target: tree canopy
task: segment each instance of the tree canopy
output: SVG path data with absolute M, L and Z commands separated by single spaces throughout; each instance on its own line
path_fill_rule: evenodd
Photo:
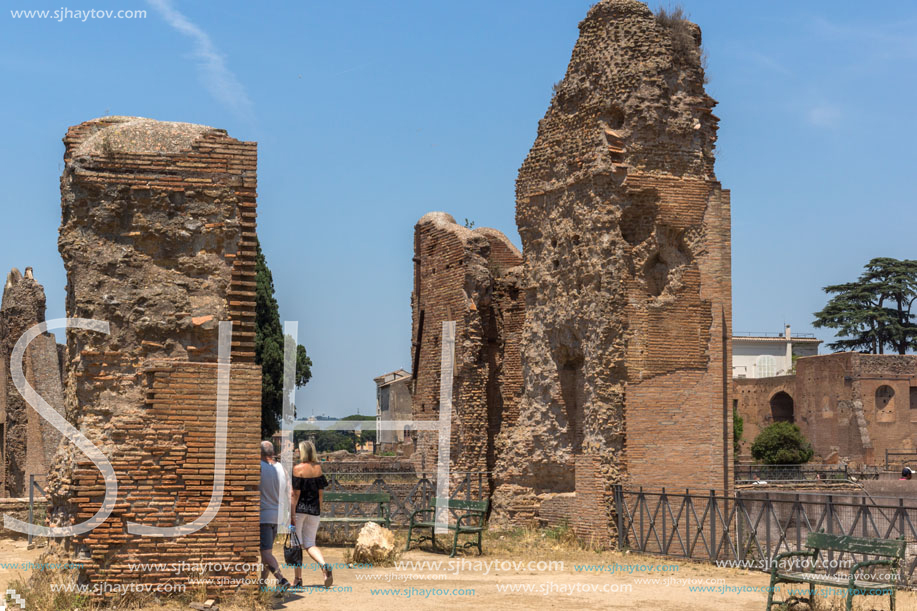
M 376 417 L 373 416 L 354 414 L 341 419 L 345 421 L 361 421 L 366 423 L 362 428 L 360 434 L 360 438 L 362 442 L 371 441 L 375 444 L 377 440 L 376 437 L 376 424 L 375 426 Z
M 256 242 L 256 294 L 255 317 L 255 361 L 262 366 L 262 408 L 261 429 L 262 439 L 268 439 L 279 429 L 283 406 L 283 357 L 284 339 L 278 304 L 274 296 L 274 286 L 271 273 L 260 247 L 260 243 Z M 295 383 L 296 388 L 304 386 L 311 378 L 311 361 L 304 346 L 297 344 Z
M 338 430 L 334 429 L 326 430 L 305 430 L 301 429 L 294 432 L 294 441 L 298 445 L 299 441 L 312 438 L 318 452 L 330 452 L 344 450 L 352 453 L 356 451 L 357 437 L 355 430 Z M 339 419 L 343 421 L 359 421 L 367 423 L 361 431 L 359 439 L 362 444 L 369 440 L 376 444 L 375 416 L 368 416 L 355 414 Z
M 751 449 L 752 456 L 758 463 L 786 465 L 807 463 L 813 456 L 814 451 L 810 443 L 805 439 L 797 425 L 789 422 L 782 421 L 774 423 L 763 429 L 753 442 Z
M 917 325 L 911 312 L 913 303 L 917 297 L 917 260 L 899 260 L 891 258 L 874 258 L 866 264 L 865 269 L 857 281 L 824 287 L 823 291 L 832 296 L 823 310 L 815 313 L 814 327 L 835 329 L 836 336 L 843 338 L 827 345 L 837 351 L 857 351 L 881 354 L 887 351 L 904 354 L 917 348 Z

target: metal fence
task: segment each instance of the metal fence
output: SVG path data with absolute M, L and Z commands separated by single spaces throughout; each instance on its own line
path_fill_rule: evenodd
M 854 470 L 845 464 L 836 464 L 832 465 L 811 463 L 787 465 L 768 465 L 752 463 L 735 464 L 734 468 L 734 479 L 737 484 L 750 483 L 761 481 L 781 482 L 840 481 L 856 481 L 872 479 L 879 479 L 879 467 L 865 466 Z
M 28 507 L 28 524 L 34 524 L 36 515 L 36 501 L 35 492 L 37 491 L 41 500 L 46 500 L 47 496 L 38 481 L 44 482 L 47 486 L 47 474 L 29 474 Z M 27 543 L 30 549 L 34 543 L 34 534 L 30 531 L 27 536 Z
M 907 553 L 902 572 L 902 583 L 910 582 L 917 564 L 917 499 L 893 498 L 874 498 L 860 494 L 780 493 L 757 491 L 740 491 L 733 497 L 710 493 L 628 490 L 616 485 L 614 495 L 617 513 L 618 541 L 621 548 L 647 553 L 727 563 L 746 568 L 769 569 L 778 553 L 805 549 L 807 534 L 820 531 L 835 534 L 884 539 L 904 538 L 907 542 Z M 823 551 L 819 560 L 831 574 L 862 559 L 862 555 Z
M 896 471 L 901 470 L 905 465 L 917 469 L 917 452 L 905 450 L 900 451 L 890 450 L 885 450 L 885 470 Z
M 736 483 L 759 481 L 791 481 L 830 480 L 849 481 L 849 474 L 847 465 L 829 465 L 808 463 L 804 464 L 780 465 L 746 464 L 734 465 L 734 475 Z
M 436 494 L 436 473 L 395 472 L 372 472 L 370 473 L 325 473 L 330 483 L 325 491 L 344 492 L 388 493 L 391 497 L 390 516 L 393 527 L 407 526 L 413 510 L 429 507 Z M 449 498 L 460 498 L 470 500 L 482 500 L 488 498 L 488 472 L 451 472 Z M 369 504 L 351 503 L 330 503 L 322 507 L 322 515 L 326 517 L 359 517 L 375 515 L 377 507 Z

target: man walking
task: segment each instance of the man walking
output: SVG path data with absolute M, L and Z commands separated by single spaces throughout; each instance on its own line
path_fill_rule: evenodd
M 285 478 L 281 465 L 275 464 L 273 443 L 264 440 L 261 444 L 260 501 L 260 551 L 262 563 L 261 579 L 263 583 L 269 572 L 277 578 L 277 593 L 282 594 L 290 587 L 290 583 L 283 576 L 279 569 L 279 565 L 272 552 L 274 540 L 277 534 L 278 514 L 286 488 L 284 484 Z

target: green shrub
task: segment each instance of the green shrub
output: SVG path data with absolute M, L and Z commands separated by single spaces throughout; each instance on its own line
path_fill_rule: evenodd
M 752 456 L 757 462 L 765 464 L 802 464 L 807 462 L 815 455 L 811 444 L 805 439 L 800 430 L 795 424 L 788 422 L 775 422 L 763 430 L 757 437 L 751 447 Z
M 735 406 L 733 409 L 733 432 L 734 454 L 738 455 L 740 453 L 741 443 L 744 427 L 744 420 L 739 414 Z

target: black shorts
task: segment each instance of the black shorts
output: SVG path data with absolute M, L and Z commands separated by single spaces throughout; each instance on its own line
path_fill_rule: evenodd
M 273 544 L 277 533 L 277 523 L 260 523 L 260 550 L 269 550 L 273 548 Z

